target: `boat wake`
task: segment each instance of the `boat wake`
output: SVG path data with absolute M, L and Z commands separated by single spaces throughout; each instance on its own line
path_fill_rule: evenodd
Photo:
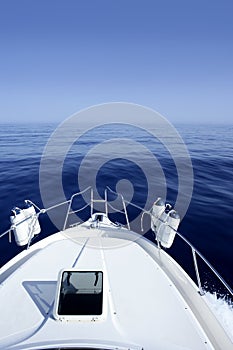
M 226 297 L 221 297 L 219 298 L 216 293 L 213 293 L 207 292 L 204 297 L 206 300 L 209 306 L 215 315 L 218 319 L 222 326 L 225 330 L 233 342 L 233 327 L 232 329 L 233 321 L 233 303 L 229 301 L 227 301 Z

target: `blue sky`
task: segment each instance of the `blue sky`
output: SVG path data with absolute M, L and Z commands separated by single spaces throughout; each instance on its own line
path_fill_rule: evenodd
M 152 1 L 106 0 L 0 0 L 0 122 L 39 121 L 59 122 L 81 109 L 99 103 L 115 101 L 124 101 L 138 103 L 155 109 L 173 123 L 180 122 L 229 123 L 233 122 L 233 0 L 156 0 Z

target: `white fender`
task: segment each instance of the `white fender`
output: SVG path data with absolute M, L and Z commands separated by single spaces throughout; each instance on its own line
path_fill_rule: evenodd
M 159 241 L 163 247 L 168 248 L 170 248 L 172 245 L 180 222 L 180 218 L 178 213 L 173 209 L 167 213 L 163 213 L 160 218 L 161 220 L 158 226 L 157 227 L 157 231 L 156 235 L 157 241 Z
M 27 220 L 25 220 L 25 216 L 23 210 L 17 207 L 16 207 L 12 209 L 12 214 L 10 217 L 11 222 L 13 225 L 13 230 L 16 243 L 20 246 L 23 246 L 27 244 L 29 239 L 29 228 Z
M 163 200 L 159 197 L 154 203 L 152 207 L 151 216 L 151 228 L 155 233 L 157 230 L 157 228 L 160 222 L 159 219 L 161 215 L 162 215 L 165 210 L 165 204 Z
M 27 208 L 23 209 L 24 214 L 27 219 L 28 217 L 28 223 L 30 231 L 30 233 L 32 229 L 33 233 L 32 231 L 32 237 L 35 235 L 39 234 L 41 231 L 41 229 L 38 218 L 36 214 L 36 212 L 34 207 L 30 202 L 26 201 L 25 202 Z

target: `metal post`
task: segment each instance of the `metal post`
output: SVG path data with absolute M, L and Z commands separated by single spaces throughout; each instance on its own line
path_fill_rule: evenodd
M 93 190 L 91 187 L 91 218 L 93 214 Z
M 68 220 L 68 216 L 70 212 L 70 210 L 72 203 L 73 197 L 73 195 L 69 201 L 69 204 L 66 215 L 63 228 L 63 232 L 66 228 L 67 220 Z
M 107 189 L 105 189 L 105 212 L 108 218 L 108 207 L 107 194 Z
M 125 214 L 127 225 L 129 230 L 130 230 L 130 226 L 127 212 L 125 202 L 123 196 L 121 195 L 123 206 Z
M 194 248 L 192 246 L 192 251 L 194 264 L 196 275 L 197 280 L 199 289 L 200 295 L 204 295 L 204 292 L 202 288 L 201 283 L 198 267 L 196 256 L 196 252 Z

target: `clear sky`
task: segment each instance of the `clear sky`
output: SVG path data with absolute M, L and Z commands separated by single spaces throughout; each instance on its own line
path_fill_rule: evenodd
M 81 109 L 99 103 L 115 101 L 124 101 L 138 103 L 155 109 L 172 122 L 233 123 L 233 0 L 103 0 L 0 0 L 0 122 L 39 121 L 59 122 Z

